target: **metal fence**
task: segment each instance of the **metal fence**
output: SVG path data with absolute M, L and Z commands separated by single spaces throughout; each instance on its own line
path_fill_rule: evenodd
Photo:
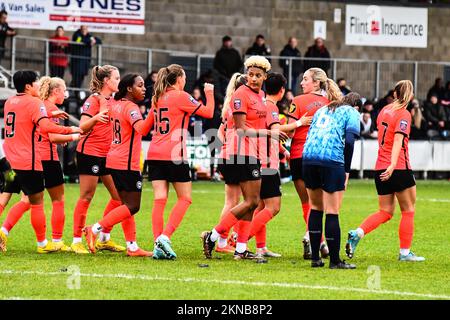
M 108 45 L 107 44 L 95 45 L 87 51 L 85 45 L 74 42 L 66 42 L 67 48 L 61 53 L 54 53 L 53 43 L 49 39 L 17 36 L 12 39 L 6 51 L 5 57 L 2 61 L 2 66 L 12 72 L 21 69 L 31 69 L 39 71 L 41 75 L 48 75 L 53 73 L 52 64 L 56 58 L 66 57 L 68 65 L 64 70 L 64 78 L 73 90 L 87 89 L 90 69 L 93 65 L 111 64 L 117 66 L 122 73 L 137 72 L 144 75 L 172 63 L 178 63 L 185 69 L 187 77 L 187 85 L 186 90 L 192 90 L 195 82 L 206 71 L 213 69 L 214 55 L 135 47 Z M 417 97 L 424 99 L 429 88 L 434 84 L 434 80 L 439 77 L 450 81 L 450 61 L 442 62 L 418 61 L 396 61 L 334 58 L 328 59 L 269 56 L 274 71 L 282 72 L 287 76 L 290 90 L 294 76 L 300 77 L 304 67 L 330 64 L 326 71 L 332 79 L 345 78 L 351 89 L 368 98 L 378 98 L 385 95 L 399 79 L 408 79 L 414 82 Z M 74 80 L 77 63 L 87 64 L 89 70 L 81 83 L 77 84 Z M 302 66 L 299 75 L 293 67 L 296 63 Z

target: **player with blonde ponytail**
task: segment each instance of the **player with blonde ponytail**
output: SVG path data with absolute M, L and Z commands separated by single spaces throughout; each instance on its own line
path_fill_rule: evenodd
M 379 210 L 365 219 L 363 223 L 355 230 L 351 230 L 348 234 L 348 240 L 346 246 L 346 252 L 349 257 L 353 257 L 356 247 L 360 239 L 384 223 L 392 219 L 397 199 L 401 210 L 401 218 L 399 228 L 400 251 L 398 260 L 412 262 L 425 261 L 424 257 L 417 256 L 410 250 L 414 232 L 414 221 L 416 194 L 416 188 L 415 179 L 410 164 L 408 146 L 411 123 L 411 113 L 406 109 L 409 103 L 414 97 L 412 81 L 402 80 L 397 83 L 394 89 L 394 101 L 382 109 L 377 119 L 379 151 L 375 169 L 375 182 L 378 195 Z

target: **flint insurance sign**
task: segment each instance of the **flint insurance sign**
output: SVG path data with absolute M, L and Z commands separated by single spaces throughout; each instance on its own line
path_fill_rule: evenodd
M 88 25 L 90 31 L 113 33 L 140 34 L 144 34 L 145 28 L 144 24 L 145 14 L 145 0 L 0 0 L 0 10 L 3 9 L 8 12 L 8 21 L 10 26 L 14 28 L 54 30 L 57 26 L 61 25 L 68 30 L 77 30 L 81 24 Z
M 428 14 L 428 9 L 424 8 L 414 8 L 400 7 L 352 5 L 346 5 L 346 35 L 345 39 L 346 45 L 369 46 L 400 47 L 427 48 Z

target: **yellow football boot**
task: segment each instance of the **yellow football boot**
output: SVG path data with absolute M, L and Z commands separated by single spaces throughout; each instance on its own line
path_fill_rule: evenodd
M 125 247 L 117 244 L 112 240 L 110 240 L 103 242 L 97 240 L 95 245 L 96 249 L 100 251 L 102 250 L 106 250 L 114 252 L 123 252 L 127 249 Z

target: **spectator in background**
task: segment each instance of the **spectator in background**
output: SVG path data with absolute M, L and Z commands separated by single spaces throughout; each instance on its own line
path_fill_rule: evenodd
M 5 45 L 6 39 L 8 36 L 12 36 L 16 35 L 16 31 L 10 27 L 9 26 L 7 22 L 7 18 L 8 14 L 6 10 L 1 10 L 0 13 L 0 62 L 1 64 L 1 60 L 4 58 L 5 50 Z
M 442 100 L 441 99 L 441 104 L 450 108 L 450 81 L 447 81 L 445 89 Z
M 378 114 L 386 105 L 391 104 L 394 100 L 394 92 L 393 90 L 389 90 L 387 94 L 374 105 L 374 111 L 376 116 L 378 116 Z
M 280 59 L 279 62 L 280 66 L 283 70 L 283 74 L 286 79 L 291 79 L 291 81 L 289 84 L 289 89 L 291 89 L 295 95 L 297 94 L 299 85 L 299 77 L 303 70 L 303 65 L 301 60 Z M 297 46 L 298 42 L 295 37 L 290 37 L 288 42 L 280 53 L 280 56 L 285 57 L 291 57 L 300 58 L 301 54 Z M 291 73 L 291 78 L 289 76 L 289 71 L 291 62 L 292 60 Z
M 444 99 L 445 93 L 445 87 L 444 89 L 442 78 L 436 78 L 435 80 L 435 84 L 430 88 L 427 94 L 427 101 L 430 101 L 430 99 L 433 94 L 440 100 Z
M 95 37 L 89 33 L 86 25 L 81 25 L 79 29 L 74 33 L 72 37 L 72 41 L 78 44 L 71 44 L 70 50 L 71 54 L 70 69 L 71 67 L 72 80 L 70 86 L 76 88 L 81 88 L 85 77 L 87 75 L 91 65 L 92 49 L 93 46 L 101 44 L 101 40 L 99 38 Z
M 351 88 L 348 86 L 347 85 L 346 80 L 343 78 L 339 78 L 337 81 L 337 86 L 338 84 L 339 88 L 344 96 L 351 92 Z
M 360 119 L 361 131 L 360 133 L 361 137 L 368 139 L 373 139 L 377 138 L 378 134 L 378 132 L 373 130 L 373 125 L 370 112 L 364 110 L 361 114 Z
M 263 35 L 260 34 L 256 36 L 255 41 L 251 47 L 249 47 L 245 53 L 246 56 L 256 55 L 263 56 L 269 56 L 271 55 L 271 51 L 270 47 L 266 46 L 265 39 Z
M 446 118 L 446 114 L 444 108 L 439 102 L 437 93 L 431 93 L 430 98 L 424 105 L 424 109 L 425 117 L 428 123 L 428 129 L 427 133 L 428 137 L 432 139 L 440 137 L 445 138 L 448 136 L 448 131 L 444 129 L 446 126 L 445 122 Z
M 376 123 L 377 115 L 374 109 L 374 105 L 372 101 L 370 100 L 366 100 L 363 105 L 361 112 L 367 112 L 370 114 L 371 118 L 372 127 L 371 128 L 371 132 L 377 132 L 377 128 Z
M 50 39 L 49 46 L 49 54 L 50 52 L 49 61 L 50 71 L 51 77 L 58 77 L 64 79 L 65 68 L 66 69 L 68 65 L 68 59 L 67 54 L 69 46 L 69 37 L 64 35 L 64 30 L 62 26 L 57 26 L 55 33 Z
M 316 67 L 320 68 L 325 71 L 328 76 L 330 76 L 329 73 L 330 66 L 331 64 L 329 60 L 330 58 L 330 54 L 324 44 L 324 40 L 320 37 L 315 39 L 314 45 L 310 46 L 305 54 L 305 58 L 309 57 L 312 58 L 320 58 L 325 60 L 304 60 L 304 70 L 308 70 L 309 68 Z
M 294 95 L 292 90 L 286 90 L 284 97 L 288 102 L 288 104 L 289 106 L 292 102 L 294 98 Z
M 232 38 L 227 35 L 222 38 L 222 47 L 217 51 L 214 59 L 213 66 L 218 75 L 218 79 L 217 83 L 220 87 L 215 89 L 219 90 L 222 96 L 225 96 L 225 91 L 227 86 L 230 79 L 233 74 L 242 70 L 243 64 L 240 53 L 233 47 L 232 42 Z
M 409 108 L 411 115 L 412 119 L 410 137 L 412 139 L 418 140 L 419 139 L 426 139 L 427 137 L 427 131 L 426 133 L 427 123 L 425 118 L 423 115 L 422 108 L 421 108 L 418 100 L 414 99 L 411 103 Z
M 193 137 L 200 137 L 203 132 L 203 118 L 197 116 L 197 115 L 194 114 L 190 116 L 189 121 L 188 130 L 192 138 Z M 204 105 L 206 100 L 202 98 L 201 91 L 199 87 L 195 87 L 192 92 L 192 97 L 199 102 L 200 102 Z
M 144 86 L 145 84 L 146 90 L 144 100 L 143 102 L 148 109 L 152 108 L 151 107 L 151 101 L 153 94 L 153 90 L 154 84 L 156 81 L 157 76 L 157 72 L 155 71 L 153 71 L 149 74 L 148 74 L 144 81 Z

